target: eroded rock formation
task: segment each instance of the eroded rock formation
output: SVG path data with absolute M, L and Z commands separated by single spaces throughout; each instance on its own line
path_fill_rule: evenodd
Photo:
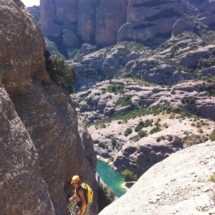
M 85 139 L 80 137 L 78 131 L 78 125 L 76 113 L 72 102 L 67 92 L 63 90 L 49 79 L 48 75 L 45 69 L 45 61 L 44 57 L 45 43 L 41 32 L 33 18 L 27 11 L 22 3 L 17 0 L 2 0 L 0 3 L 0 26 L 2 26 L 0 32 L 0 76 L 1 82 L 0 89 L 1 93 L 0 114 L 1 118 L 0 139 L 1 150 L 0 151 L 0 189 L 1 195 L 0 206 L 2 214 L 14 214 L 18 215 L 25 214 L 48 214 L 52 215 L 69 214 L 66 207 L 67 203 L 67 199 L 71 187 L 69 186 L 72 175 L 78 174 L 94 188 L 95 179 L 95 159 L 92 148 L 91 154 L 93 162 L 89 163 L 84 150 L 85 146 L 90 147 L 90 143 L 84 143 Z
M 170 214 L 174 213 L 180 215 L 189 214 L 198 215 L 202 214 L 206 215 L 215 213 L 215 203 L 214 198 L 215 186 L 214 182 L 210 181 L 210 177 L 213 175 L 215 162 L 215 142 L 210 143 L 208 142 L 183 150 L 172 155 L 163 161 L 155 165 L 144 174 L 141 177 L 131 189 L 119 199 L 114 202 L 103 210 L 99 215 L 119 215 L 123 214 L 130 215 L 152 215 L 150 214 L 157 215 L 161 213 L 164 214 Z
M 159 44 L 171 37 L 170 36 L 172 31 L 172 27 L 176 21 L 183 13 L 183 9 L 181 1 L 170 0 L 149 0 L 145 1 L 131 0 L 129 2 L 128 8 L 127 23 L 122 26 L 119 31 L 118 38 L 119 41 L 126 40 L 132 40 L 141 42 L 145 42 L 154 44 L 158 43 Z

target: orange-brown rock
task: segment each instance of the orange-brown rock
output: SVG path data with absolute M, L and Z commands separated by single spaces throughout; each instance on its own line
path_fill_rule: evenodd
M 178 18 L 182 15 L 183 11 L 181 0 L 130 0 L 129 3 L 128 8 L 127 23 L 122 26 L 119 31 L 118 36 L 118 41 L 128 40 L 132 40 L 141 42 L 145 42 L 149 45 L 150 42 L 153 45 L 163 42 L 171 37 L 172 27 Z
M 96 25 L 96 8 L 97 8 L 99 4 L 99 0 L 80 0 L 79 3 L 78 25 L 78 33 L 83 41 L 89 42 L 93 42 L 95 41 Z
M 74 174 L 78 174 L 94 188 L 95 178 L 95 156 L 87 138 L 80 138 L 78 131 L 78 124 L 75 109 L 68 93 L 51 81 L 45 69 L 45 61 L 44 57 L 45 43 L 40 30 L 32 17 L 18 0 L 2 0 L 0 3 L 0 37 L 1 41 L 0 46 L 0 115 L 1 122 L 0 131 L 0 191 L 1 194 L 0 201 L 1 214 L 20 215 L 26 214 L 37 215 L 52 215 L 69 214 L 67 207 L 67 198 L 71 191 L 70 182 L 71 178 Z M 93 162 L 89 163 L 90 159 L 86 157 L 85 146 L 90 153 Z
M 77 26 L 78 10 L 78 0 L 56 0 L 58 1 L 50 0 L 41 0 L 40 3 L 41 26 L 42 31 L 45 36 L 54 37 L 58 37 L 62 35 L 62 31 L 66 29 L 72 31 L 72 32 L 76 31 Z
M 118 31 L 122 25 L 126 22 L 128 0 L 111 0 L 107 1 L 105 0 L 101 0 L 100 4 L 97 10 L 96 27 L 96 43 L 99 45 L 109 45 L 117 43 L 117 39 Z

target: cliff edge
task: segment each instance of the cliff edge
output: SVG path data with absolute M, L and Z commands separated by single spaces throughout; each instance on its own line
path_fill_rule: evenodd
M 76 112 L 68 93 L 51 81 L 46 71 L 44 58 L 45 44 L 42 34 L 35 21 L 19 0 L 2 0 L 0 3 L 0 26 L 2 26 L 0 32 L 0 102 L 0 118 L 1 122 L 0 133 L 0 189 L 1 195 L 0 206 L 2 214 L 18 215 L 25 214 L 37 215 L 42 214 L 46 215 L 69 214 L 67 207 L 67 199 L 71 192 L 70 179 L 75 174 L 79 174 L 83 181 L 87 181 L 93 188 L 95 185 L 95 157 L 93 149 L 89 151 L 90 143 L 84 143 L 84 138 L 81 139 L 78 130 L 78 124 Z M 87 158 L 84 148 L 87 144 L 89 155 L 91 159 Z M 93 160 L 90 165 L 90 160 Z
M 215 214 L 215 201 L 214 197 L 215 189 L 214 176 L 215 156 L 215 142 L 206 142 L 206 143 L 190 147 L 175 153 L 159 163 L 155 165 L 144 174 L 141 177 L 126 194 L 104 209 L 99 215 L 119 215 L 123 214 L 130 215 L 144 215 L 173 214 L 182 215 Z

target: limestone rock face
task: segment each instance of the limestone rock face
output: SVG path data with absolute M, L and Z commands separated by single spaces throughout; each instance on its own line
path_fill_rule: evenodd
M 185 31 L 192 31 L 193 28 L 191 24 L 189 22 L 188 23 L 184 17 L 181 17 L 181 18 L 177 20 L 175 24 L 173 26 L 172 31 L 172 35 L 175 36 L 176 36 L 183 33 Z
M 209 143 L 210 142 L 202 144 L 177 152 L 163 161 L 157 164 L 147 171 L 127 193 L 100 212 L 99 215 L 119 215 L 123 214 L 130 215 L 152 215 L 158 215 L 162 210 L 162 214 L 171 214 L 174 212 L 180 215 L 189 214 L 197 215 L 204 214 L 214 214 L 215 212 L 214 194 L 215 188 L 214 182 L 210 182 L 210 178 L 214 172 L 215 158 L 215 142 Z
M 96 43 L 99 45 L 108 45 L 115 44 L 117 41 L 117 36 L 119 28 L 126 22 L 128 0 L 121 0 L 115 1 L 117 0 L 111 0 L 107 1 L 105 0 L 101 0 L 100 4 L 97 11 L 97 15 L 96 26 L 97 26 L 96 30 Z
M 78 32 L 81 37 L 82 40 L 86 42 L 93 42 L 95 41 L 96 27 L 96 9 L 98 6 L 100 1 L 98 0 L 80 0 L 79 3 L 78 25 Z
M 76 31 L 77 27 L 78 15 L 78 0 L 50 0 L 41 0 L 40 3 L 41 24 L 41 28 L 43 32 L 44 36 L 54 37 L 58 37 L 62 35 L 62 31 L 66 29 L 72 31 L 72 32 Z
M 95 158 L 92 152 L 92 159 L 94 162 L 90 165 L 85 154 L 85 144 L 80 137 L 78 130 L 78 124 L 75 109 L 68 93 L 51 81 L 45 69 L 45 61 L 44 57 L 45 43 L 42 34 L 35 21 L 25 8 L 21 2 L 13 0 L 2 0 L 0 3 L 0 26 L 2 26 L 0 32 L 0 87 L 1 91 L 0 114 L 1 121 L 0 136 L 1 149 L 0 152 L 0 184 L 1 196 L 0 207 L 4 214 L 14 214 L 18 215 L 27 214 L 48 214 L 52 215 L 69 214 L 67 207 L 67 198 L 71 191 L 70 180 L 73 175 L 79 174 L 83 181 L 87 181 L 94 189 L 95 175 Z
M 0 205 L 2 214 L 9 214 L 13 215 L 18 214 L 30 214 L 34 215 L 41 214 L 55 215 L 55 214 L 45 181 L 44 181 L 40 171 L 39 158 L 38 154 L 33 142 L 21 120 L 17 114 L 14 106 L 8 94 L 0 83 L 0 118 L 1 122 L 0 131 L 0 143 L 1 147 L 0 154 L 0 186 L 1 198 Z M 9 5 L 13 8 L 14 5 L 10 3 Z
M 132 40 L 142 42 L 152 43 L 153 44 L 160 43 L 166 40 L 170 37 L 173 25 L 177 19 L 181 16 L 183 12 L 183 8 L 181 2 L 181 1 L 172 0 L 170 1 L 162 0 L 164 1 L 150 0 L 145 1 L 135 0 L 130 0 L 129 3 L 128 8 L 127 23 L 122 26 L 119 31 L 118 36 L 118 41 L 127 40 Z

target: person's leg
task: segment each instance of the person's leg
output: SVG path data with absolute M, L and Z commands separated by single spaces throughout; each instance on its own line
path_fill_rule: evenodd
M 93 203 L 87 203 L 86 206 L 86 210 L 84 214 L 85 215 L 90 215 L 90 211 L 91 205 Z

